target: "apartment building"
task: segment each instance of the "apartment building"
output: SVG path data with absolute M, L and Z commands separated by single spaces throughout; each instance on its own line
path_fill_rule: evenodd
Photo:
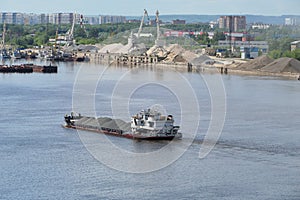
M 246 29 L 246 16 L 221 16 L 219 19 L 219 28 L 224 29 L 225 29 L 230 32 L 235 32 L 242 31 Z

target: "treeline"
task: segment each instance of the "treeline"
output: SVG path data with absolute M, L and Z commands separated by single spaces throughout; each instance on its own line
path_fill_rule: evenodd
M 71 27 L 71 25 L 61 25 L 59 26 L 51 24 L 35 25 L 22 25 L 6 24 L 6 44 L 14 46 L 17 48 L 25 48 L 44 45 L 49 45 L 49 38 L 56 38 L 56 32 L 59 34 L 65 34 Z M 276 58 L 284 56 L 300 59 L 299 50 L 291 52 L 290 47 L 291 42 L 300 38 L 300 26 L 277 26 L 272 26 L 268 29 L 262 30 L 249 29 L 248 31 L 250 35 L 254 36 L 254 39 L 260 41 L 268 41 L 269 47 L 269 56 Z M 121 24 L 84 25 L 82 28 L 79 24 L 75 26 L 74 35 L 77 44 L 92 44 L 101 43 L 111 37 L 126 31 L 133 30 L 137 33 L 140 23 L 123 23 Z M 193 32 L 201 32 L 204 34 L 198 35 L 190 35 L 188 36 L 201 45 L 217 45 L 218 41 L 226 39 L 223 30 L 216 28 L 212 29 L 208 24 L 199 23 L 197 24 L 189 24 L 177 25 L 169 24 L 162 27 L 164 29 Z M 214 32 L 214 39 L 209 38 L 208 32 Z M 3 31 L 3 23 L 0 27 Z M 144 26 L 146 28 L 152 26 Z
M 52 38 L 54 39 L 56 37 L 56 33 L 61 34 L 65 34 L 70 28 L 71 30 L 71 25 L 62 25 L 58 26 L 52 24 L 26 25 L 6 24 L 6 30 L 5 43 L 8 45 L 14 46 L 17 48 L 27 48 L 35 46 L 49 45 L 49 39 Z M 129 24 L 116 24 L 90 25 L 86 25 L 82 27 L 79 25 L 75 25 L 74 33 L 74 37 L 78 44 L 93 44 L 100 43 L 107 38 L 116 34 L 122 32 L 136 28 L 140 25 L 135 23 L 131 23 Z M 3 23 L 0 27 L 3 31 Z

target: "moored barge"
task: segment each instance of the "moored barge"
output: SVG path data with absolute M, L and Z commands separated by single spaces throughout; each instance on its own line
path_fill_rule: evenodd
M 23 64 L 19 65 L 11 65 L 13 66 L 0 65 L 0 73 L 31 73 L 35 72 L 42 73 L 57 73 L 57 66 L 47 65 L 42 66 L 38 65 L 30 64 Z

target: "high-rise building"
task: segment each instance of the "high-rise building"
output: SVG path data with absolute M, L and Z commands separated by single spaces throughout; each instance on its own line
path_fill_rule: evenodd
M 285 18 L 285 25 L 294 26 L 295 25 L 299 25 L 300 23 L 300 17 L 292 17 L 288 18 Z
M 219 19 L 219 28 L 224 29 L 225 29 L 230 32 L 244 31 L 246 28 L 246 16 L 221 16 Z
M 88 24 L 94 25 L 99 24 L 99 16 L 85 16 L 84 19 L 85 23 Z
M 23 24 L 24 20 L 24 17 L 22 13 L 11 13 L 3 12 L 1 13 L 0 14 L 0 23 L 13 24 Z
M 110 24 L 117 23 L 125 23 L 126 21 L 126 17 L 122 16 L 100 16 L 99 19 L 99 24 L 103 24 L 112 23 Z
M 54 13 L 49 15 L 49 23 L 56 24 L 71 24 L 73 23 L 74 13 Z M 76 17 L 77 19 L 77 16 Z
M 47 14 L 41 13 L 43 14 L 27 13 L 20 13 L 0 12 L 0 24 L 6 23 L 7 24 L 24 24 L 28 25 L 37 24 L 45 24 L 49 23 L 54 24 L 72 24 L 75 17 L 75 23 L 101 24 L 114 23 L 126 23 L 126 17 L 122 16 L 98 16 L 100 15 L 94 16 L 84 17 L 84 19 L 81 19 L 81 15 L 80 14 L 70 13 L 57 13 Z
M 40 16 L 40 20 L 41 24 L 48 24 L 49 22 L 49 15 L 47 14 L 41 14 Z

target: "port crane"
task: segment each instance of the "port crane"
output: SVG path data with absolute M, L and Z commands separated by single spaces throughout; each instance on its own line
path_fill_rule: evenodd
M 2 49 L 5 49 L 5 41 L 6 27 L 6 23 L 4 23 L 3 26 L 2 40 L 1 45 L 2 43 Z
M 161 58 L 162 59 L 166 58 L 169 53 L 164 47 L 166 44 L 166 43 L 162 38 L 161 40 L 160 25 L 159 12 L 157 9 L 156 14 L 156 30 L 157 34 L 155 42 L 155 45 L 152 47 L 147 51 L 147 55 L 156 55 L 160 61 Z
M 140 36 L 143 26 L 145 19 L 146 16 L 149 22 L 150 20 L 150 18 L 146 9 L 144 9 L 144 14 L 142 18 L 140 26 L 137 34 L 137 38 L 140 38 Z
M 1 51 L 1 55 L 2 59 L 9 58 L 10 58 L 10 56 L 8 52 L 5 47 L 5 43 L 6 29 L 6 24 L 4 21 L 3 28 L 2 36 L 1 47 L 2 45 Z
M 157 37 L 155 42 L 156 46 L 161 47 L 165 46 L 165 43 L 162 39 L 161 41 L 160 27 L 159 12 L 157 9 L 156 14 L 156 21 L 157 33 Z
M 76 16 L 77 16 L 75 12 L 73 15 L 73 19 L 71 29 L 69 29 L 65 35 L 66 44 L 64 45 L 67 47 L 73 45 L 75 43 L 74 40 L 74 33 L 76 21 Z M 81 28 L 83 29 L 86 34 L 87 34 L 87 33 L 84 23 L 83 15 L 80 15 L 80 18 L 78 22 L 79 23 Z
M 74 36 L 74 31 L 76 19 L 76 14 L 73 14 L 73 19 L 71 29 L 69 29 L 65 35 L 66 45 L 64 46 L 71 46 L 73 44 Z

